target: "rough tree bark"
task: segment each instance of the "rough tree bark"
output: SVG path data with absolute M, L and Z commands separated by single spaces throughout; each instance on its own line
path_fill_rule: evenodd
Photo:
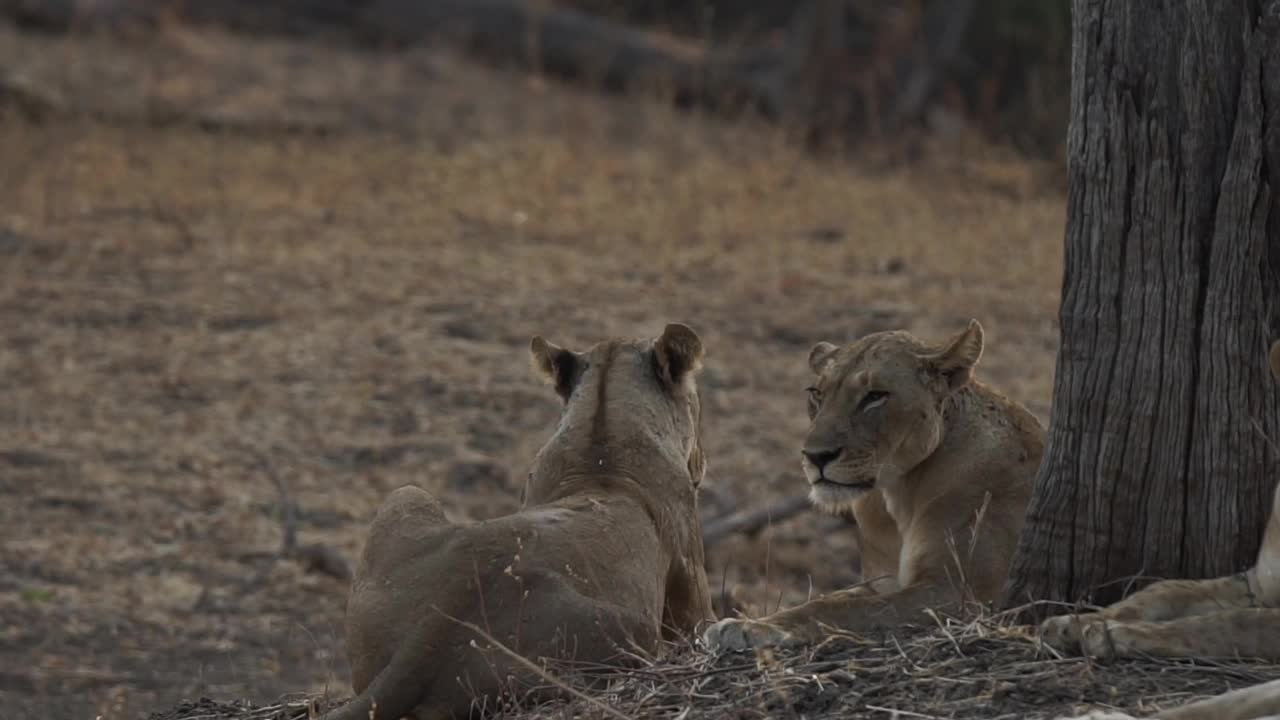
M 1068 146 L 1070 165 L 1060 347 L 1047 449 L 1004 600 L 1011 606 L 1034 600 L 1112 602 L 1137 585 L 1128 578 L 1215 576 L 1240 570 L 1253 563 L 1279 468 L 1275 444 L 1280 442 L 1280 389 L 1267 373 L 1266 354 L 1270 341 L 1280 337 L 1280 20 L 1280 0 L 1133 2 L 1129 0 L 1075 0 L 1073 7 L 1072 96 Z

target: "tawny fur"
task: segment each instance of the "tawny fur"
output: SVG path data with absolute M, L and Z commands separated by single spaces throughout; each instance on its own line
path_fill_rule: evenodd
M 1165 710 L 1150 717 L 1160 720 L 1273 720 L 1280 716 L 1280 679 L 1268 682 L 1236 689 L 1219 695 Z M 1136 720 L 1132 715 L 1113 711 L 1094 711 L 1086 714 L 1058 720 Z
M 1046 643 L 1062 651 L 1104 658 L 1147 656 L 1178 657 L 1224 657 L 1245 656 L 1280 661 L 1280 486 L 1276 488 L 1272 508 L 1256 565 L 1240 575 L 1202 580 L 1167 580 L 1153 583 L 1132 595 L 1097 612 L 1048 618 L 1040 625 L 1040 635 Z M 1280 681 L 1239 690 L 1161 713 L 1157 717 L 1173 720 L 1248 720 L 1280 714 Z M 1272 374 L 1280 380 L 1280 340 L 1272 345 L 1269 357 Z
M 521 697 L 530 684 L 546 684 L 463 623 L 477 626 L 499 642 L 537 664 L 545 657 L 607 664 L 658 652 L 661 639 L 687 635 L 713 617 L 695 498 L 704 467 L 700 438 L 700 402 L 695 381 L 703 346 L 692 329 L 672 323 L 657 340 L 602 342 L 586 352 L 571 352 L 536 337 L 530 345 L 535 368 L 551 382 L 566 403 L 559 427 L 534 460 L 523 509 L 513 515 L 470 524 L 450 522 L 433 496 L 413 486 L 396 489 L 377 512 L 348 598 L 346 640 L 356 699 L 324 717 L 329 720 L 384 720 L 468 717 L 493 708 L 501 697 Z
M 707 629 L 703 639 L 712 650 L 738 650 L 769 645 L 817 642 L 836 631 L 862 631 L 927 620 L 924 609 L 953 607 L 965 601 L 992 602 L 998 599 L 1022 527 L 1034 477 L 1042 455 L 1045 431 L 1034 417 L 1022 407 L 972 377 L 983 348 L 982 326 L 972 320 L 967 328 L 940 346 L 931 346 L 903 331 L 875 333 L 843 348 L 820 342 L 810 352 L 810 365 L 817 378 L 810 392 L 811 427 L 804 444 L 803 467 L 816 506 L 833 512 L 851 508 L 860 529 L 864 586 L 835 592 L 757 620 L 725 619 Z

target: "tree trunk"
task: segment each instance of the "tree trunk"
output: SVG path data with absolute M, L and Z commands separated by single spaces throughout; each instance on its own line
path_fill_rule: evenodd
M 1112 602 L 1150 577 L 1215 577 L 1243 569 L 1255 561 L 1277 472 L 1280 437 L 1280 389 L 1268 373 L 1266 353 L 1280 333 L 1280 0 L 1133 2 L 1129 0 L 1075 0 L 1073 7 L 1072 99 L 1068 146 L 1070 169 L 1059 354 L 1048 443 L 1004 600 L 1011 606 L 1034 600 Z

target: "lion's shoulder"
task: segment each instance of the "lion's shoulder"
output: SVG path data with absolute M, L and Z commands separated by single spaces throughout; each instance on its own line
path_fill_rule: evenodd
M 975 379 L 968 385 L 969 395 L 974 401 L 959 404 L 956 420 L 958 424 L 975 425 L 994 430 L 980 435 L 992 445 L 1007 449 L 1021 460 L 1029 460 L 1038 463 L 1044 448 L 1046 431 L 1039 419 L 1024 406 L 990 385 Z

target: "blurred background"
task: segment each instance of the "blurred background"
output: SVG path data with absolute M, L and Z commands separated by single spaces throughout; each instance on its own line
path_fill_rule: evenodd
M 553 429 L 560 404 L 529 370 L 527 342 L 534 333 L 577 350 L 611 335 L 652 336 L 673 319 L 691 324 L 707 343 L 704 394 L 709 472 L 700 508 L 709 531 L 708 569 L 720 612 L 763 613 L 858 580 L 857 541 L 849 525 L 790 501 L 805 492 L 797 455 L 805 430 L 806 355 L 811 345 L 899 327 L 938 340 L 978 317 L 988 334 L 979 375 L 1048 421 L 1064 226 L 1065 128 L 1069 98 L 1070 5 L 1067 1 L 498 0 L 0 0 L 0 689 L 6 718 L 142 718 L 198 696 L 266 702 L 290 693 L 350 692 L 340 633 L 348 577 L 377 504 L 394 488 L 412 483 L 441 495 L 452 517 L 478 519 L 515 511 L 528 462 Z M 783 517 L 776 523 L 728 522 L 770 507 Z

